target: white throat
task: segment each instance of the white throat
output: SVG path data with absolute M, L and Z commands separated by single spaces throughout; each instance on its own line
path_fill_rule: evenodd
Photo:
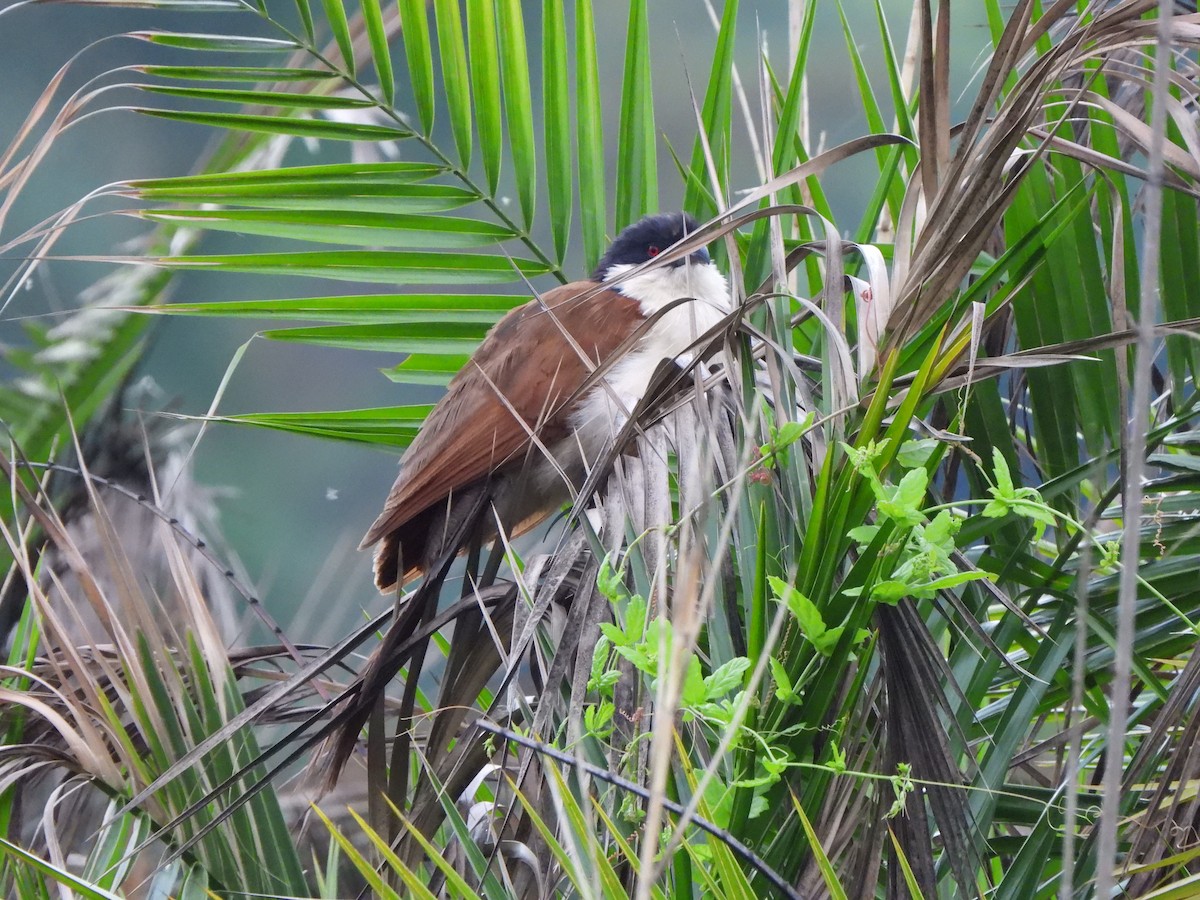
M 685 366 L 692 361 L 688 349 L 699 337 L 717 324 L 731 309 L 728 285 L 724 277 L 713 263 L 688 264 L 658 268 L 625 280 L 613 286 L 615 290 L 638 302 L 644 316 L 655 319 L 637 344 L 609 370 L 602 383 L 593 388 L 571 417 L 574 433 L 572 438 L 585 458 L 592 458 L 606 440 L 616 435 L 648 387 L 654 372 L 663 360 L 676 359 Z M 603 281 L 610 282 L 636 267 L 627 263 L 609 267 Z
M 713 323 L 731 310 L 728 286 L 725 278 L 712 262 L 699 264 L 690 261 L 683 265 L 662 267 L 622 280 L 614 286 L 616 290 L 639 302 L 644 315 L 649 317 L 671 303 L 684 298 L 694 298 L 695 304 L 682 304 L 678 309 L 694 305 L 706 307 L 715 314 L 712 318 Z M 631 264 L 620 264 L 609 267 L 604 276 L 605 283 L 615 281 L 637 266 Z

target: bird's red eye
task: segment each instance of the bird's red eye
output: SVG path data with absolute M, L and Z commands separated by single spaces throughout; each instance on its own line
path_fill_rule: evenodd
M 647 249 L 648 257 L 653 258 L 660 254 L 661 250 L 657 245 L 649 245 Z

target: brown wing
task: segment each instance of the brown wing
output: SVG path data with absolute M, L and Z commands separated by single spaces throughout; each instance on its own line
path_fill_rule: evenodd
M 561 286 L 508 313 L 492 328 L 465 368 L 457 374 L 405 454 L 401 470 L 382 511 L 362 541 L 362 547 L 370 546 L 403 526 L 424 511 L 483 478 L 506 460 L 522 455 L 530 446 L 530 431 L 549 444 L 566 435 L 567 423 L 562 404 L 584 383 L 594 366 L 608 357 L 642 322 L 637 301 L 587 280 Z

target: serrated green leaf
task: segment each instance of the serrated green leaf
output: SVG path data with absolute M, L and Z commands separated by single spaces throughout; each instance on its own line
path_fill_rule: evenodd
M 969 582 L 983 580 L 992 580 L 992 576 L 988 572 L 976 571 L 959 572 L 936 579 L 923 586 L 930 592 L 949 589 Z
M 922 508 L 928 483 L 928 472 L 922 468 L 915 468 L 908 471 L 891 493 L 890 499 L 879 501 L 878 506 L 880 513 L 902 525 L 914 526 L 922 522 Z
M 877 525 L 865 525 L 853 528 L 846 535 L 859 544 L 868 545 L 875 539 L 881 527 Z
M 591 671 L 591 678 L 598 679 L 605 673 L 612 644 L 609 638 L 602 635 L 597 641 L 593 651 L 593 657 Z
M 814 644 L 825 633 L 826 627 L 823 619 L 815 604 L 807 597 L 793 586 L 778 577 L 770 576 L 769 581 L 778 601 L 784 603 L 796 619 L 806 637 Z
M 798 699 L 793 689 L 791 680 L 781 662 L 776 657 L 772 656 L 768 660 L 772 678 L 775 684 L 775 694 L 782 702 L 789 703 Z
M 694 707 L 703 703 L 706 698 L 706 687 L 699 659 L 693 654 L 688 657 L 681 694 L 681 702 L 683 706 Z
M 1013 496 L 1015 489 L 1006 458 L 999 447 L 993 447 L 993 475 L 998 497 L 1006 498 Z
M 925 466 L 932 455 L 939 445 L 936 439 L 906 440 L 899 448 L 897 452 L 897 463 L 905 468 L 915 468 Z
M 744 674 L 750 666 L 750 660 L 745 657 L 736 657 L 721 665 L 705 679 L 705 699 L 710 700 L 718 699 L 733 690 L 741 687 L 744 678 Z

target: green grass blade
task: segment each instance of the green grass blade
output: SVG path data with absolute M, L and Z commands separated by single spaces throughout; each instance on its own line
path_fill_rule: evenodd
M 289 108 L 316 109 L 350 109 L 371 108 L 375 105 L 372 101 L 348 97 L 278 91 L 202 88 L 155 85 L 139 85 L 140 89 L 150 93 L 245 105 L 259 105 Z
M 739 6 L 737 0 L 726 0 L 723 12 L 701 117 L 718 177 L 727 177 L 732 121 L 733 67 L 737 17 Z M 684 203 L 684 208 L 702 220 L 710 218 L 717 210 L 709 195 L 711 184 L 703 146 L 697 137 L 693 151 Z
M 135 108 L 137 112 L 156 117 L 241 131 L 343 141 L 384 141 L 402 139 L 412 136 L 410 132 L 399 127 L 383 126 L 371 124 L 340 122 L 291 116 L 277 116 L 234 113 L 206 113 L 147 108 Z
M 494 0 L 468 0 L 467 12 L 470 58 L 471 85 L 485 176 L 490 192 L 494 195 L 497 191 L 503 153 L 503 139 L 501 119 L 500 81 Z
M 656 140 L 650 70 L 649 26 L 646 0 L 632 0 L 629 13 L 619 132 L 616 213 L 616 226 L 618 230 L 638 218 L 657 209 Z
M 317 321 L 346 324 L 440 321 L 452 318 L 459 322 L 492 323 L 508 310 L 526 301 L 524 295 L 468 294 L 378 294 L 198 303 L 176 303 L 138 308 L 143 313 L 298 321 Z
M 326 243 L 375 247 L 462 249 L 494 245 L 513 236 L 511 231 L 501 226 L 472 219 L 420 215 L 409 216 L 378 212 L 301 209 L 286 210 L 193 209 L 189 210 L 152 210 L 139 213 L 140 217 L 153 221 L 173 223 L 210 230 Z
M 399 353 L 413 352 L 459 354 L 470 353 L 486 335 L 489 324 L 443 320 L 439 321 L 397 324 L 342 325 L 270 330 L 263 332 L 262 336 L 274 340 L 320 346 Z
M 306 38 L 310 44 L 315 43 L 315 25 L 310 5 L 308 0 L 294 0 L 298 15 L 302 24 Z
M 567 40 L 561 0 L 543 0 L 543 58 L 544 134 L 551 227 L 557 260 L 561 263 L 565 255 L 569 235 L 572 206 L 572 175 L 567 50 Z
M 355 58 L 353 42 L 351 37 L 345 8 L 341 0 L 321 0 L 330 28 L 343 59 L 347 71 L 352 77 L 355 73 Z
M 520 281 L 549 271 L 543 263 L 495 255 L 438 253 L 434 252 L 337 250 L 305 252 L 164 257 L 149 261 L 165 267 L 204 269 L 219 271 L 300 276 L 394 284 L 472 284 Z
M 126 182 L 136 190 L 165 189 L 196 189 L 198 196 L 205 196 L 209 193 L 226 193 L 240 186 L 250 190 L 261 190 L 268 195 L 282 188 L 291 188 L 297 185 L 307 186 L 328 185 L 327 193 L 342 193 L 364 183 L 410 183 L 426 180 L 445 171 L 444 167 L 432 164 L 403 162 L 372 162 L 302 166 L 229 173 L 220 173 L 137 180 Z M 147 193 L 144 198 L 153 199 L 155 195 Z
M 435 102 L 433 80 L 433 68 L 428 19 L 425 0 L 399 0 L 399 11 L 408 70 L 415 102 L 424 135 L 430 135 L 435 121 Z
M 142 65 L 134 69 L 150 76 L 190 81 L 231 82 L 290 82 L 326 80 L 342 77 L 336 72 L 322 69 L 288 68 L 263 66 L 247 67 L 223 66 Z
M 226 417 L 219 420 L 237 424 L 255 425 L 281 431 L 330 439 L 384 446 L 402 448 L 410 444 L 433 406 L 417 405 L 324 412 L 292 413 L 260 413 Z
M 847 900 L 847 895 L 827 854 L 822 846 L 818 836 L 808 817 L 795 794 L 791 794 L 793 806 L 801 823 L 829 895 L 836 900 Z
M 293 41 L 258 37 L 151 31 L 135 31 L 126 35 L 154 44 L 182 49 L 210 51 L 261 53 L 265 52 L 292 52 L 301 48 Z
M 21 865 L 34 869 L 59 884 L 76 892 L 89 900 L 119 900 L 118 896 L 89 883 L 65 870 L 57 867 L 0 836 L 0 857 L 6 856 Z
M 395 88 L 394 71 L 390 53 L 390 49 L 379 0 L 360 0 L 363 19 L 365 23 L 377 76 L 385 99 L 390 106 L 395 103 Z
M 532 104 L 526 36 L 520 0 L 499 0 L 499 32 L 501 39 L 505 109 L 518 198 L 521 207 L 523 225 L 527 232 L 532 226 L 537 201 L 536 190 L 537 169 L 534 130 L 534 113 Z
M 470 91 L 470 79 L 460 11 L 458 0 L 434 0 L 436 15 L 439 49 L 442 62 L 443 81 L 455 145 L 457 149 L 461 168 L 464 172 L 469 169 L 472 155 L 472 115 Z
M 586 270 L 591 271 L 599 261 L 607 246 L 607 185 L 605 175 L 603 115 L 600 92 L 594 15 L 592 0 L 576 0 L 575 13 L 576 43 L 576 112 L 580 207 L 583 246 Z
M 413 353 L 392 369 L 384 370 L 383 374 L 391 380 L 398 383 L 426 384 L 445 386 L 467 363 L 470 357 L 466 354 L 456 354 L 438 355 L 423 353 Z
M 343 854 L 355 867 L 371 890 L 374 896 L 388 900 L 399 900 L 400 896 L 386 883 L 372 862 L 366 859 L 350 840 L 341 833 L 333 822 L 314 803 L 312 810 L 325 826 L 330 836 L 339 846 Z M 412 896 L 421 897 L 424 896 L 418 892 Z

